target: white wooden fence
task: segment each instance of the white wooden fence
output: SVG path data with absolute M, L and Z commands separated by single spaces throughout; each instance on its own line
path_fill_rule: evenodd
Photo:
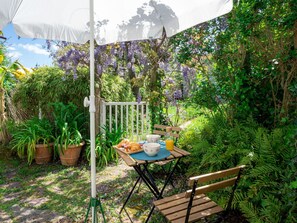
M 149 117 L 148 104 L 145 102 L 106 102 L 101 99 L 100 106 L 100 121 L 101 125 L 109 129 L 109 131 L 115 129 L 119 129 L 119 128 L 125 132 L 125 136 L 129 138 L 136 138 L 138 139 L 143 136 L 149 132 Z

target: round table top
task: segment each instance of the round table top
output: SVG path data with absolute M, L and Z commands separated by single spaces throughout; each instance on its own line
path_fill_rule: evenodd
M 154 156 L 148 156 L 144 151 L 137 153 L 131 154 L 130 156 L 135 159 L 140 160 L 150 161 L 166 159 L 165 158 L 171 155 L 170 151 L 169 151 L 165 148 L 165 144 L 164 142 L 160 142 L 160 151 Z

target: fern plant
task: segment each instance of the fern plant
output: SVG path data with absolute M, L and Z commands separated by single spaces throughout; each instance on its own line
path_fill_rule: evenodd
M 244 172 L 238 188 L 236 191 L 232 208 L 236 209 L 240 209 L 249 222 L 265 222 L 270 223 L 297 222 L 297 193 L 295 185 L 297 181 L 297 156 L 296 139 L 297 135 L 296 126 L 289 126 L 272 130 L 269 130 L 259 126 L 251 119 L 244 122 L 236 122 L 232 124 L 228 124 L 225 117 L 221 114 L 209 118 L 203 127 L 197 129 L 195 125 L 191 126 L 184 132 L 179 141 L 181 147 L 190 151 L 191 155 L 186 160 L 188 167 L 187 175 L 191 175 L 225 169 L 241 164 L 246 164 L 248 168 Z M 211 194 L 222 205 L 226 205 L 229 191 L 222 191 Z

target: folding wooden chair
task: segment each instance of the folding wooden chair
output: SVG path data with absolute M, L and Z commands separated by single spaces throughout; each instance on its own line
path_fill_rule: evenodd
M 246 165 L 236 167 L 198 176 L 189 178 L 189 185 L 193 188 L 185 192 L 161 199 L 154 202 L 155 207 L 166 217 L 168 221 L 175 223 L 183 223 L 194 222 L 202 218 L 204 218 L 223 211 L 225 210 L 205 195 L 205 193 L 217 190 L 229 186 L 233 186 L 233 187 L 226 210 L 230 210 L 235 190 L 239 181 L 242 170 Z M 198 184 L 207 182 L 211 181 L 219 179 L 221 180 L 207 185 L 197 187 Z M 234 176 L 231 178 L 229 177 Z
M 170 132 L 170 136 L 171 136 L 176 139 L 175 140 L 176 142 L 179 137 L 179 134 L 182 129 L 180 127 L 176 127 L 163 125 L 155 124 L 154 126 L 153 133 L 156 134 L 163 136 L 167 135 L 166 134 L 166 129 L 167 127 L 171 127 L 172 131 Z
M 172 131 L 170 132 L 170 136 L 174 138 L 175 145 L 180 135 L 180 131 L 183 130 L 179 127 L 175 127 L 163 125 L 156 124 L 154 125 L 153 134 L 157 134 L 163 136 L 167 135 L 166 134 L 166 129 L 167 127 L 171 127 Z M 172 161 L 159 161 L 161 162 L 157 162 L 156 164 L 162 166 Z

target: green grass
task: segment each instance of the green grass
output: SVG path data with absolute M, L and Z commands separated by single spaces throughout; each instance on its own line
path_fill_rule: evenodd
M 171 122 L 174 126 L 178 126 L 201 115 L 202 111 L 201 109 L 191 105 L 192 106 L 186 106 L 180 103 L 178 111 L 176 106 L 170 106 L 168 109 L 168 115 Z M 205 112 L 204 110 L 203 112 Z
M 39 165 L 33 164 L 29 167 L 26 162 L 16 159 L 4 159 L 0 158 L 0 171 L 1 175 L 0 192 L 0 198 L 2 202 L 0 204 L 0 209 L 10 216 L 13 221 L 16 216 L 10 208 L 14 205 L 25 208 L 49 211 L 60 215 L 69 217 L 73 222 L 81 222 L 84 218 L 89 203 L 90 187 L 90 174 L 88 165 L 82 165 L 78 167 L 64 167 L 59 164 Z M 108 222 L 120 222 L 119 215 L 119 211 L 132 186 L 137 176 L 134 170 L 128 170 L 128 174 L 124 176 L 114 176 L 110 177 L 111 173 L 106 169 L 98 171 L 97 178 L 100 182 L 96 185 L 101 193 L 101 200 L 106 213 Z M 131 216 L 136 219 L 140 219 L 140 222 L 145 219 L 151 207 L 152 195 L 143 183 L 139 193 L 133 195 L 130 202 L 127 205 L 127 209 Z M 162 216 L 158 214 L 154 214 L 153 218 L 154 222 L 165 222 Z M 44 202 L 37 206 L 32 205 L 29 201 L 44 199 Z M 126 213 L 122 213 L 122 219 L 127 219 Z M 114 166 L 112 167 L 114 170 L 118 167 Z M 10 187 L 14 185 L 17 187 Z M 7 200 L 10 196 L 12 198 Z
M 3 159 L 0 155 L 0 171 L 1 175 L 0 192 L 0 210 L 9 215 L 13 222 L 18 222 L 17 217 L 23 213 L 16 213 L 11 207 L 16 206 L 25 209 L 41 211 L 67 217 L 67 222 L 82 222 L 86 213 L 89 202 L 90 194 L 90 166 L 82 164 L 76 167 L 66 167 L 62 166 L 58 163 L 53 163 L 46 165 L 38 165 L 33 163 L 31 166 L 27 166 L 26 160 L 22 161 L 18 159 L 8 158 Z M 113 164 L 104 169 L 97 170 L 97 190 L 100 194 L 107 221 L 111 223 L 130 222 L 124 211 L 120 217 L 119 212 L 133 185 L 137 177 L 136 172 L 132 169 L 121 170 L 126 167 L 124 163 L 119 166 Z M 143 222 L 146 218 L 152 206 L 152 194 L 143 182 L 138 193 L 134 193 L 126 206 L 126 208 L 135 223 Z M 176 189 L 168 188 L 170 189 L 165 191 L 165 196 L 169 196 L 185 190 L 186 180 L 178 171 L 175 180 Z M 165 218 L 156 210 L 152 216 L 150 222 L 163 223 L 167 222 Z M 159 187 L 163 184 L 163 180 L 156 180 Z M 157 167 L 153 166 L 152 170 L 158 171 Z M 34 202 L 42 200 L 37 206 Z

